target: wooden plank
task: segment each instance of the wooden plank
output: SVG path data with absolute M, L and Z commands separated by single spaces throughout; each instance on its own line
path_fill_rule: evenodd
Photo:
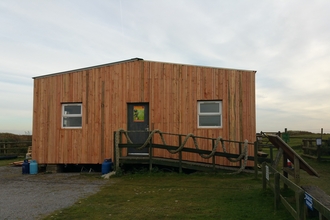
M 302 154 L 302 156 L 307 157 L 313 159 L 317 159 L 318 157 L 317 156 L 313 156 L 308 154 Z
M 250 71 L 242 71 L 177 64 L 171 64 L 147 61 L 136 61 L 123 63 L 74 72 L 35 79 L 35 94 L 34 114 L 39 116 L 33 120 L 35 139 L 33 143 L 36 147 L 36 156 L 42 161 L 49 162 L 96 163 L 102 162 L 102 157 L 108 157 L 113 156 L 112 142 L 113 142 L 112 132 L 121 127 L 125 128 L 127 123 L 126 106 L 127 102 L 149 102 L 150 110 L 150 128 L 182 134 L 193 133 L 199 136 L 209 136 L 214 137 L 221 136 L 227 139 L 239 140 L 245 138 L 252 142 L 255 134 L 255 122 L 254 73 Z M 203 129 L 197 128 L 197 100 L 222 100 L 223 107 L 222 117 L 223 127 L 219 129 Z M 80 132 L 61 128 L 61 105 L 65 102 L 83 102 L 83 127 Z M 182 158 L 200 161 L 206 161 L 186 152 Z M 226 159 L 217 159 L 215 163 L 231 165 Z M 158 151 L 161 156 L 173 158 L 178 156 Z M 201 144 L 203 149 L 211 149 L 209 144 Z M 178 141 L 169 136 L 169 143 Z M 47 111 L 51 108 L 55 109 L 53 113 Z M 100 108 L 102 102 L 105 109 Z M 74 147 L 80 144 L 80 148 Z M 80 136 L 80 140 L 75 139 Z M 249 148 L 251 153 L 253 148 Z
M 197 154 L 201 154 L 208 155 L 213 151 L 209 150 L 205 150 L 193 148 L 185 147 L 183 149 L 182 147 L 182 152 L 187 152 Z M 178 146 L 165 145 L 159 144 L 153 144 L 153 148 L 156 149 L 168 150 L 172 150 L 173 151 L 178 149 Z M 220 152 L 215 152 L 214 155 L 216 156 L 230 158 L 236 158 L 240 155 L 236 154 L 235 154 Z M 141 144 L 119 144 L 119 148 L 125 148 L 129 147 L 130 148 L 136 148 L 141 147 Z M 189 160 L 191 162 L 195 162 L 190 160 Z M 176 154 L 178 154 L 177 152 Z
M 320 219 L 321 219 L 321 215 L 324 216 L 325 218 L 330 219 L 330 196 L 326 194 L 323 190 L 316 186 L 307 185 L 305 186 L 301 186 L 302 189 L 307 193 L 313 197 L 313 207 L 320 212 L 318 213 L 322 214 L 320 215 Z
M 214 168 L 212 164 L 205 164 L 196 162 L 182 161 L 181 163 L 181 167 L 185 169 L 190 169 L 202 171 L 214 171 L 214 169 L 219 170 L 225 170 L 233 172 L 237 171 L 237 168 L 226 167 L 218 165 L 217 164 Z M 119 163 L 130 164 L 149 164 L 151 158 L 147 157 L 120 157 L 119 161 L 121 162 Z M 163 158 L 153 158 L 152 160 L 152 164 L 163 165 L 165 166 L 180 167 L 180 162 L 179 160 L 175 160 Z M 242 171 L 245 172 L 249 173 L 252 171 L 246 170 Z
M 294 170 L 288 167 L 283 167 L 283 171 L 289 174 L 294 177 L 295 175 L 295 174 Z
M 319 177 L 319 176 L 315 170 L 310 166 L 288 145 L 282 139 L 276 135 L 267 135 L 267 136 L 269 140 L 275 147 L 283 149 L 283 151 L 286 155 L 287 157 L 290 161 L 294 161 L 294 157 L 296 157 L 300 162 L 300 169 L 301 169 L 305 170 L 308 174 L 313 175 Z
M 330 196 L 328 195 L 321 189 L 318 186 L 306 185 L 305 186 L 301 186 L 301 188 L 307 192 L 310 195 L 314 198 L 316 199 L 323 204 L 323 205 L 329 209 L 330 209 Z
M 302 149 L 307 150 L 317 151 L 317 147 L 302 147 Z
M 105 159 L 105 81 L 102 81 L 101 101 L 101 118 L 100 116 L 101 124 L 101 142 L 100 155 L 101 159 Z
M 258 151 L 257 155 L 260 157 L 267 157 L 268 155 L 269 154 L 261 151 Z
M 47 152 L 49 153 L 47 153 L 50 158 L 49 160 L 53 162 L 51 163 L 56 163 L 56 144 L 55 146 L 56 140 L 56 119 L 57 112 L 56 103 L 56 97 L 53 95 L 57 93 L 55 92 L 54 94 L 54 92 L 49 95 L 48 99 L 47 112 L 47 122 L 48 120 L 47 127 L 47 144 L 46 148 L 48 149 Z M 56 84 L 52 83 L 51 80 L 48 80 L 49 84 L 48 85 L 48 89 L 51 91 L 56 91 Z M 55 125 L 53 126 L 50 125 Z
M 89 71 L 83 71 L 82 74 L 82 80 L 81 84 L 82 90 L 82 105 L 83 103 L 82 111 L 83 115 L 82 122 L 83 123 L 82 132 L 81 144 L 80 153 L 80 161 L 78 162 L 82 163 L 87 160 L 88 156 L 88 145 L 90 144 L 89 135 L 89 125 L 90 115 L 89 110 L 90 110 L 89 106 L 90 80 L 90 75 Z

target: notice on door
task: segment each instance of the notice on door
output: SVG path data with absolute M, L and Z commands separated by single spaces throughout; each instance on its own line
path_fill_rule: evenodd
M 133 109 L 133 121 L 136 122 L 144 122 L 144 106 L 134 106 Z

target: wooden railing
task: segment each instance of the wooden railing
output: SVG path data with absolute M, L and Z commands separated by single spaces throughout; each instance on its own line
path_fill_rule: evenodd
M 183 162 L 187 162 L 182 159 L 182 153 L 185 152 L 193 153 L 199 155 L 210 155 L 213 153 L 212 157 L 212 161 L 210 164 L 212 169 L 215 170 L 217 165 L 215 162 L 216 161 L 215 157 L 237 158 L 243 153 L 244 142 L 239 141 L 227 140 L 221 140 L 226 143 L 234 145 L 239 149 L 235 152 L 239 152 L 239 154 L 226 153 L 222 151 L 221 146 L 219 146 L 217 151 L 213 152 L 217 139 L 213 138 L 194 136 L 197 142 L 204 140 L 209 141 L 209 143 L 211 150 L 205 150 L 192 147 L 194 146 L 184 147 L 174 154 L 178 154 L 178 166 L 181 173 L 183 166 Z M 177 145 L 169 145 L 161 143 L 155 143 L 152 137 L 146 146 L 149 150 L 148 153 L 150 169 L 152 168 L 152 165 L 158 158 L 153 155 L 154 149 L 163 149 L 169 151 L 174 151 L 178 150 L 184 141 L 187 136 L 182 134 L 162 133 L 162 135 L 166 135 L 170 140 L 176 140 Z M 115 159 L 115 167 L 119 165 L 119 160 L 123 155 L 122 150 L 126 148 L 139 148 L 144 144 L 132 144 L 124 140 L 123 134 L 125 133 L 129 134 L 131 131 L 122 131 L 118 134 L 114 133 Z M 258 158 L 251 156 L 247 156 L 247 160 L 251 161 L 255 161 L 256 165 L 258 162 Z M 244 158 L 238 162 L 241 168 L 244 162 Z M 248 143 L 248 145 L 256 146 L 256 143 Z M 257 166 L 255 169 L 256 173 L 258 172 Z M 138 132 L 137 130 L 132 132 Z M 144 130 L 140 132 L 145 132 Z M 118 145 L 118 147 L 115 146 Z
M 305 209 L 307 209 L 305 202 L 305 198 L 310 198 L 313 200 L 308 199 L 309 204 L 312 204 L 313 208 L 317 210 L 320 214 L 320 216 L 323 216 L 330 220 L 330 210 L 326 206 L 319 202 L 317 198 L 314 198 L 310 195 L 306 194 L 306 192 L 300 187 L 281 174 L 275 169 L 271 165 L 264 162 L 262 165 L 262 182 L 264 191 L 268 186 L 274 193 L 274 209 L 277 210 L 281 202 L 285 207 L 295 219 L 300 220 L 305 219 Z M 281 191 L 281 185 L 282 183 L 285 189 L 290 188 L 294 193 L 294 199 L 289 201 L 287 199 L 288 197 L 283 194 L 283 191 Z

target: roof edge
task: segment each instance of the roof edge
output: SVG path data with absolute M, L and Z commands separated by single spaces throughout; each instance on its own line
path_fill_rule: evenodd
M 34 77 L 31 78 L 33 79 L 47 77 L 57 75 L 69 73 L 74 72 L 86 70 L 94 68 L 98 68 L 108 66 L 114 65 L 122 63 L 131 62 L 139 61 L 144 60 L 141 58 L 136 58 L 138 57 L 130 59 L 114 62 L 98 65 L 86 67 L 82 68 L 74 69 L 66 71 L 59 72 L 43 75 L 38 76 Z
M 170 64 L 179 65 L 194 66 L 199 67 L 212 68 L 219 69 L 230 70 L 243 71 L 252 72 L 256 73 L 258 71 L 254 70 L 241 69 L 231 68 L 219 67 L 211 66 L 199 65 L 195 64 L 191 64 L 175 63 L 169 62 L 157 61 L 145 60 L 143 61 L 150 62 L 161 63 Z
M 98 65 L 81 68 L 65 71 L 54 73 L 43 75 L 32 77 L 32 79 L 47 77 L 58 75 L 75 72 L 80 71 L 88 70 L 90 69 L 103 67 L 108 66 L 110 66 L 123 63 L 139 61 L 144 61 L 149 62 L 160 63 L 178 65 L 182 65 L 199 67 L 212 68 L 222 69 L 229 70 L 244 71 L 248 72 L 252 72 L 256 73 L 258 71 L 254 70 L 239 69 L 231 68 L 225 68 L 221 67 L 207 66 L 192 64 L 174 63 L 170 62 L 154 61 L 149 60 L 145 60 L 141 58 L 136 57 L 136 58 L 129 59 L 120 61 L 114 62 Z

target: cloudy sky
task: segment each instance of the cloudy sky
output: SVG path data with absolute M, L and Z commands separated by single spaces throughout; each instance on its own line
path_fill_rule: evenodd
M 9 0 L 0 2 L 0 132 L 9 132 L 23 134 L 32 131 L 33 77 L 53 73 L 139 57 L 148 60 L 250 70 L 256 70 L 257 131 L 283 131 L 285 127 L 291 130 L 305 130 L 319 133 L 322 127 L 326 133 L 330 132 L 330 1 L 324 0 L 271 0 L 221 0 L 217 1 L 189 0 L 164 1 L 156 0 L 114 0 L 110 1 L 104 0 L 52 0 Z

